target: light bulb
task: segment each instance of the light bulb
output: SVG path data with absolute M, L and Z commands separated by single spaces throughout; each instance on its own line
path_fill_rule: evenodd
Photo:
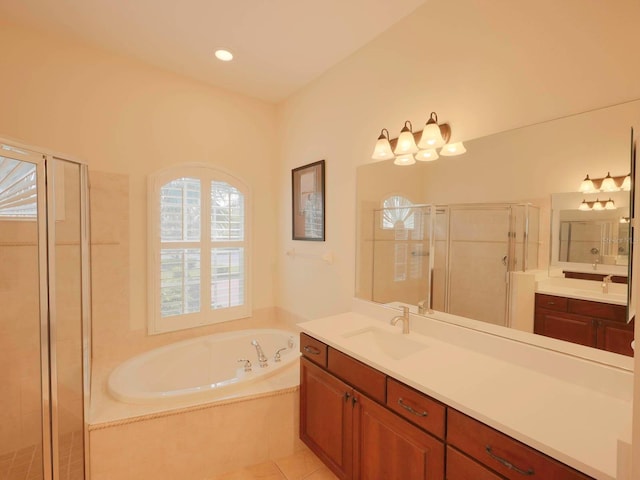
M 396 147 L 394 151 L 396 155 L 414 154 L 418 152 L 418 148 L 415 142 L 414 135 L 413 137 L 411 122 L 407 120 L 398 138 Z
M 377 141 L 371 158 L 375 160 L 386 160 L 393 159 L 394 157 L 389 140 L 389 134 L 387 130 L 383 128 L 379 137 Z
M 631 176 L 629 173 L 624 179 L 622 185 L 621 184 L 621 189 L 624 191 L 630 191 L 631 189 Z
M 611 176 L 609 172 L 608 172 L 607 176 L 602 180 L 602 183 L 600 189 L 601 190 L 605 192 L 611 192 L 619 190 L 619 189 L 615 183 L 614 179 Z
M 595 187 L 592 180 L 590 179 L 588 173 L 585 178 L 582 182 L 579 188 L 579 191 L 583 193 L 591 193 L 595 191 L 596 191 Z
M 438 148 L 444 145 L 445 141 L 437 121 L 437 113 L 432 112 L 429 119 L 426 123 L 421 136 L 418 146 L 421 149 L 433 149 Z

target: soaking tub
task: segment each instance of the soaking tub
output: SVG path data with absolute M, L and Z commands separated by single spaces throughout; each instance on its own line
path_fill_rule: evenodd
M 121 402 L 140 404 L 154 404 L 196 399 L 206 401 L 229 395 L 249 384 L 268 379 L 298 364 L 299 352 L 297 334 L 285 330 L 269 329 L 251 329 L 211 335 L 179 342 L 155 349 L 132 358 L 119 365 L 109 376 L 107 386 L 109 394 Z M 265 367 L 260 365 L 256 346 L 251 343 L 255 340 L 259 344 L 267 360 Z

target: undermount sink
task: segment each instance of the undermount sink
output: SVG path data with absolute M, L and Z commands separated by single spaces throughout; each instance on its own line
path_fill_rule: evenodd
M 360 342 L 365 345 L 370 347 L 374 347 L 391 358 L 399 360 L 407 357 L 426 348 L 425 344 L 414 340 L 400 333 L 394 333 L 375 327 L 369 327 L 344 334 L 343 337 Z

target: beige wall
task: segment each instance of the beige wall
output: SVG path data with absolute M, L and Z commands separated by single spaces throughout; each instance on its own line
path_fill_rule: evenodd
M 94 253 L 124 247 L 118 264 L 99 257 L 94 265 L 93 278 L 113 287 L 99 307 L 109 308 L 109 300 L 119 304 L 123 295 L 129 301 L 125 306 L 124 318 L 106 318 L 98 312 L 98 317 L 123 327 L 112 341 L 121 340 L 131 333 L 138 339 L 146 332 L 146 178 L 149 173 L 168 166 L 188 162 L 206 163 L 226 170 L 242 178 L 252 188 L 253 202 L 253 308 L 257 310 L 274 309 L 274 292 L 276 197 L 277 191 L 275 109 L 271 104 L 226 92 L 144 64 L 136 60 L 113 55 L 69 39 L 54 37 L 8 24 L 0 24 L 0 60 L 4 72 L 0 80 L 0 135 L 27 143 L 70 154 L 87 162 L 97 188 L 114 188 L 104 192 L 107 210 L 110 202 L 128 220 L 123 237 L 117 237 L 122 228 L 112 232 L 96 226 L 98 241 L 112 243 L 111 247 L 94 246 Z M 120 176 L 99 184 L 98 171 Z M 119 196 L 125 192 L 129 201 L 122 205 Z
M 290 191 L 283 187 L 280 196 L 280 251 L 293 248 L 319 253 L 329 249 L 335 252 L 335 263 L 330 268 L 315 262 L 282 261 L 279 279 L 278 304 L 309 319 L 346 310 L 354 289 L 355 233 L 356 229 L 355 188 L 356 166 L 368 162 L 381 127 L 390 128 L 394 137 L 407 118 L 421 127 L 431 111 L 438 111 L 440 121 L 451 122 L 455 139 L 466 140 L 509 129 L 640 97 L 639 66 L 626 59 L 627 46 L 635 41 L 633 33 L 635 21 L 640 15 L 640 5 L 633 0 L 615 1 L 616 7 L 594 0 L 546 1 L 514 4 L 508 1 L 458 0 L 454 2 L 429 2 L 282 104 L 279 110 L 282 162 L 280 178 L 287 178 L 291 168 L 324 158 L 327 162 L 327 241 L 323 244 L 305 244 L 290 240 Z M 486 201 L 504 200 L 487 195 Z

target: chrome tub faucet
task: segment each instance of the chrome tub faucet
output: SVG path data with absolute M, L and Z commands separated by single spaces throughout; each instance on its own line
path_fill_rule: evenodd
M 263 351 L 258 341 L 254 339 L 250 342 L 256 349 L 257 354 L 258 358 L 258 362 L 260 367 L 267 367 L 268 365 L 268 360 Z

